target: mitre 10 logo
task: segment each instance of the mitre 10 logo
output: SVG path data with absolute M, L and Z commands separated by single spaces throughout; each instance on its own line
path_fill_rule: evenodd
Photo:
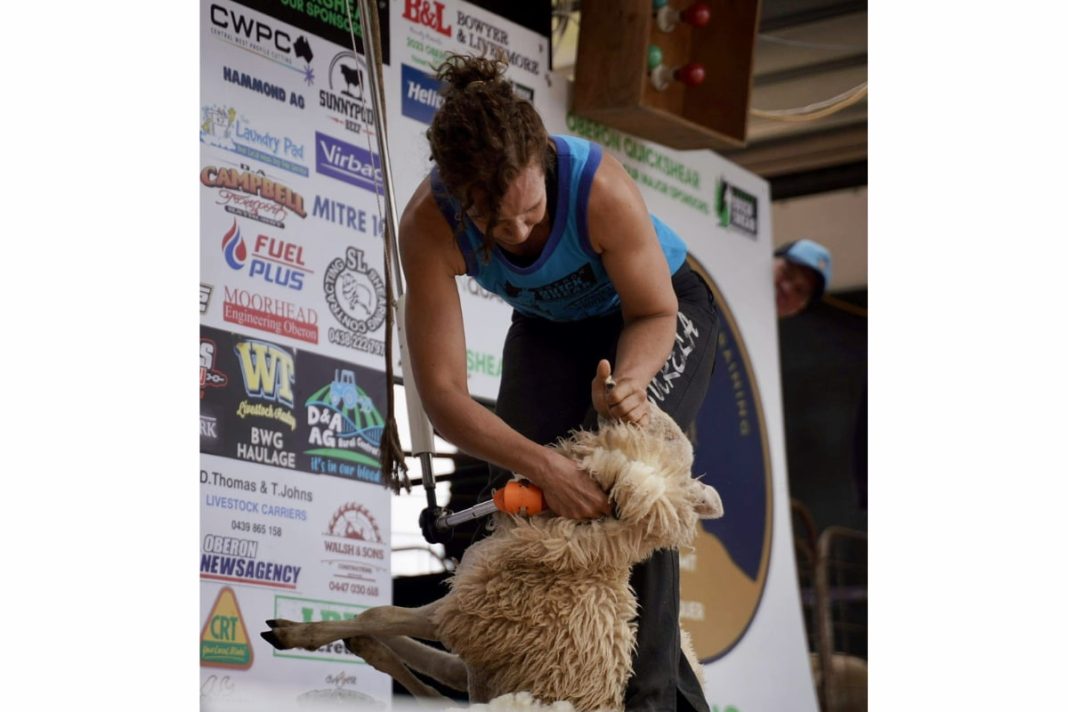
M 224 235 L 222 241 L 222 250 L 227 266 L 237 271 L 245 271 L 246 267 L 249 276 L 269 283 L 299 291 L 304 287 L 304 277 L 312 273 L 305 265 L 303 255 L 303 247 L 297 244 L 263 234 L 258 234 L 252 241 L 253 247 L 251 257 L 235 218 L 232 226 Z
M 440 2 L 431 2 L 424 0 L 405 0 L 405 5 L 403 17 L 408 20 L 428 27 L 440 34 L 447 37 L 452 37 L 452 24 L 445 28 L 443 19 L 444 4 Z

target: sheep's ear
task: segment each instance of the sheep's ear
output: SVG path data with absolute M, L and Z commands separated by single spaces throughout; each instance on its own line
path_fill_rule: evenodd
M 714 519 L 722 517 L 724 513 L 721 497 L 718 493 L 712 486 L 693 480 L 695 487 L 696 501 L 694 508 L 699 518 L 704 519 Z

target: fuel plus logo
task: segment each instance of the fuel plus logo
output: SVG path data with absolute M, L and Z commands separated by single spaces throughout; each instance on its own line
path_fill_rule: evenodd
M 452 37 L 453 30 L 452 25 L 445 27 L 443 18 L 444 2 L 431 2 L 423 0 L 405 0 L 403 16 L 408 21 L 425 26 L 446 37 Z
M 311 45 L 306 36 L 296 34 L 257 17 L 248 16 L 238 10 L 213 3 L 209 10 L 209 18 L 212 26 L 211 33 L 219 40 L 253 53 L 276 64 L 299 73 L 308 85 L 313 85 L 315 77 L 311 64 L 314 55 Z
M 281 287 L 285 287 L 298 291 L 302 290 L 305 277 L 313 273 L 304 263 L 302 246 L 277 238 L 262 234 L 257 235 L 253 241 L 253 250 L 250 260 L 247 247 L 235 218 L 232 227 L 223 235 L 222 250 L 226 264 L 233 270 L 244 271 L 247 263 L 249 276 Z
M 337 369 L 331 382 L 321 387 L 305 401 L 308 429 L 307 449 L 304 453 L 311 457 L 310 466 L 312 472 L 336 475 L 377 483 L 381 482 L 380 461 L 380 445 L 385 421 L 369 395 L 357 384 L 355 372 L 350 369 Z

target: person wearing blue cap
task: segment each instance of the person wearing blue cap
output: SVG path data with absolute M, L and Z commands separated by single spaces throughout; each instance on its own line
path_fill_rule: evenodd
M 812 304 L 820 300 L 831 279 L 831 268 L 832 262 L 830 252 L 822 245 L 810 239 L 801 239 L 784 245 L 775 251 L 774 272 L 774 282 L 776 311 L 779 318 L 791 317 L 801 313 Z

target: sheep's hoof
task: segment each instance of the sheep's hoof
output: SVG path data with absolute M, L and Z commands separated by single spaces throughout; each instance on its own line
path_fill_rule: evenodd
M 274 630 L 263 632 L 261 632 L 260 636 L 275 648 L 281 650 L 285 650 L 287 648 L 278 637 Z M 268 625 L 270 625 L 272 621 L 268 621 Z

